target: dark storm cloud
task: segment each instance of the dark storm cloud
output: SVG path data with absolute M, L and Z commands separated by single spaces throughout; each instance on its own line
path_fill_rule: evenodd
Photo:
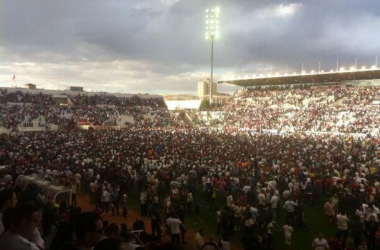
M 380 26 L 380 0 L 321 0 L 315 1 L 233 0 L 208 1 L 200 0 L 88 0 L 45 1 L 39 0 L 1 0 L 1 63 L 24 62 L 35 62 L 51 68 L 47 70 L 52 75 L 66 77 L 78 82 L 91 83 L 93 72 L 101 70 L 110 80 L 104 80 L 104 84 L 114 84 L 116 89 L 125 85 L 124 80 L 139 90 L 186 91 L 195 93 L 196 81 L 200 78 L 208 75 L 210 46 L 204 38 L 204 23 L 205 9 L 218 4 L 221 8 L 221 39 L 215 43 L 215 66 L 218 73 L 246 70 L 251 72 L 271 68 L 282 71 L 287 64 L 289 69 L 299 71 L 302 63 L 310 70 L 318 65 L 319 60 L 325 68 L 333 68 L 338 58 L 342 64 L 350 65 L 357 57 L 360 63 L 371 64 L 380 46 L 378 41 Z M 14 74 L 6 67 L 0 74 Z M 27 70 L 23 68 L 23 73 L 27 74 Z M 69 65 L 73 68 L 65 69 Z
M 324 62 L 327 67 L 333 66 L 338 58 L 343 62 L 354 61 L 358 56 L 367 62 L 373 59 L 376 52 L 380 47 L 374 41 L 380 27 L 379 19 L 380 1 L 341 1 L 299 1 L 299 10 L 293 15 L 273 17 L 269 17 L 264 20 L 256 19 L 249 16 L 240 21 L 250 27 L 254 27 L 245 32 L 237 30 L 231 32 L 234 34 L 222 42 L 224 46 L 223 50 L 229 51 L 227 58 L 233 58 L 233 63 L 239 65 L 264 63 L 268 65 L 281 66 L 285 69 L 285 63 L 299 71 L 302 62 L 307 65 L 318 65 L 318 61 Z M 259 22 L 257 26 L 249 24 L 250 20 Z M 263 9 L 258 9 L 255 13 L 256 18 Z M 233 46 L 241 49 L 227 50 Z

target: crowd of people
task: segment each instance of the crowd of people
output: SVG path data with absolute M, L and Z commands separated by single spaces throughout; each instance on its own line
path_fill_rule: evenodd
M 230 127 L 257 131 L 270 130 L 280 132 L 327 132 L 350 133 L 378 133 L 379 121 L 380 114 L 378 109 L 380 98 L 380 87 L 334 86 L 316 86 L 314 87 L 295 87 L 283 89 L 279 88 L 250 88 L 239 91 L 233 97 L 230 102 L 223 106 L 222 110 L 205 115 L 204 112 L 193 112 L 192 118 L 197 125 L 204 126 Z
M 10 249 L 173 249 L 191 248 L 195 250 L 212 249 L 226 250 L 241 247 L 245 249 L 273 249 L 278 240 L 277 230 L 283 232 L 285 242 L 281 245 L 291 249 L 293 235 L 312 232 L 313 228 L 308 223 L 306 206 L 318 206 L 326 215 L 326 227 L 336 228 L 336 234 L 328 235 L 318 234 L 310 245 L 314 250 L 331 249 L 375 249 L 380 246 L 379 199 L 380 142 L 374 137 L 346 134 L 305 134 L 302 129 L 297 133 L 257 133 L 257 131 L 222 128 L 189 127 L 183 126 L 155 127 L 148 123 L 138 122 L 119 130 L 84 130 L 74 127 L 63 126 L 55 131 L 19 133 L 0 136 L 0 165 L 8 165 L 8 170 L 3 180 L 0 196 L 0 245 Z M 315 105 L 325 105 L 327 110 L 340 99 L 355 101 L 347 107 L 354 110 L 364 104 L 365 110 L 361 117 L 368 129 L 379 117 L 374 109 L 373 118 L 369 123 L 365 118 L 376 97 L 377 89 L 370 89 L 354 94 L 354 89 L 327 88 L 315 90 L 295 90 L 277 95 L 280 90 L 243 90 L 224 109 L 231 109 L 227 117 L 236 115 L 240 126 L 249 122 L 254 123 L 256 113 L 251 113 L 252 122 L 246 117 L 252 108 L 251 102 L 257 105 L 261 102 L 259 98 L 266 98 L 265 105 L 291 104 L 283 107 L 300 109 L 298 114 L 314 108 L 317 115 L 322 117 Z M 39 178 L 71 189 L 72 197 L 60 196 L 56 198 L 47 190 L 42 190 L 35 182 L 20 186 L 17 180 L 19 175 L 33 175 Z M 140 218 L 130 225 L 108 223 L 101 218 L 105 214 L 128 217 L 130 197 L 138 197 L 140 215 L 149 219 L 150 225 Z M 93 208 L 91 212 L 83 212 L 76 202 L 79 193 L 89 195 Z M 214 223 L 215 230 L 205 238 L 204 221 Z M 82 105 L 93 105 L 94 99 L 78 98 Z M 194 238 L 189 242 L 189 228 L 197 228 Z M 363 94 L 372 94 L 372 103 L 361 99 Z M 108 98 L 96 104 L 114 105 Z M 265 120 L 275 114 L 271 111 L 267 111 Z M 128 108 L 140 109 L 140 104 Z M 325 199 L 324 207 L 319 202 Z M 73 112 L 68 109 L 59 112 Z M 285 100 L 291 95 L 290 102 Z M 279 114 L 284 115 L 283 109 Z
M 145 126 L 163 127 L 174 125 L 164 102 L 162 97 L 152 97 L 144 98 L 136 96 L 126 97 L 118 97 L 111 95 L 98 95 L 90 96 L 82 94 L 67 97 L 68 101 L 64 105 L 54 102 L 53 95 L 39 93 L 34 95 L 28 93 L 16 92 L 9 92 L 2 90 L 0 97 L 1 109 L 0 124 L 7 129 L 16 129 L 20 126 L 25 127 L 49 127 L 49 124 L 60 125 L 66 123 L 79 123 L 96 126 L 125 126 L 128 122 L 120 123 L 122 116 L 128 116 L 132 117 L 133 122 L 139 123 Z M 149 115 L 153 118 L 145 117 Z
M 192 213 L 202 220 L 197 187 L 201 186 L 209 204 L 209 209 L 215 212 L 217 232 L 226 237 L 234 237 L 237 231 L 246 236 L 243 240 L 246 245 L 263 243 L 269 248 L 273 241 L 271 235 L 277 216 L 280 211 L 286 211 L 286 231 L 291 226 L 295 231 L 305 227 L 303 211 L 303 204 L 313 204 L 319 196 L 332 197 L 334 209 L 326 210 L 326 215 L 333 221 L 338 212 L 357 214 L 356 209 L 363 210 L 358 220 L 362 222 L 363 228 L 377 209 L 377 205 L 379 183 L 377 178 L 380 149 L 377 141 L 371 139 L 329 135 L 307 136 L 235 133 L 231 134 L 201 129 L 182 128 L 175 130 L 137 129 L 101 131 L 90 131 L 82 130 L 21 134 L 2 140 L 0 162 L 11 167 L 11 175 L 7 180 L 14 180 L 19 175 L 37 174 L 41 178 L 72 187 L 74 195 L 82 188 L 91 195 L 91 199 L 99 211 L 117 213 L 122 208 L 124 216 L 127 216 L 126 196 L 138 192 L 142 215 L 152 217 L 152 234 L 160 239 L 162 235 L 161 224 L 165 221 L 168 226 L 173 225 L 170 231 L 173 241 L 185 241 L 184 235 L 187 217 Z M 17 193 L 25 200 L 43 200 L 46 207 L 50 197 L 33 185 Z M 357 247 L 361 242 L 362 229 L 354 236 Z M 60 217 L 67 206 L 61 203 L 58 210 Z M 161 205 L 164 214 L 156 214 Z M 348 237 L 347 233 L 340 238 L 342 243 L 347 242 L 342 237 Z M 284 210 L 278 206 L 284 202 Z M 216 204 L 224 204 L 217 209 Z M 35 195 L 27 199 L 28 195 Z

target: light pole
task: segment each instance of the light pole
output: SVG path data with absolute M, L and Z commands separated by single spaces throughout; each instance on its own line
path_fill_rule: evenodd
M 211 39 L 211 64 L 210 85 L 210 93 L 209 98 L 210 105 L 212 105 L 213 99 L 212 100 L 213 88 L 213 55 L 214 43 L 214 39 L 218 39 L 220 34 L 219 31 L 219 17 L 220 9 L 218 8 L 214 8 L 212 9 L 206 9 L 206 38 L 207 40 Z

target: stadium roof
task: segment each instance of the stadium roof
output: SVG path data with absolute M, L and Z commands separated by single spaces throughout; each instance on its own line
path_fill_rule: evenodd
M 244 76 L 238 77 L 234 79 L 219 81 L 219 83 L 227 83 L 236 85 L 244 87 L 250 86 L 273 85 L 296 84 L 321 83 L 338 83 L 344 81 L 365 80 L 380 79 L 380 68 L 374 67 L 370 69 L 354 69 L 346 70 L 342 68 L 338 71 L 333 71 L 325 72 L 323 71 L 315 73 L 313 71 L 309 73 L 304 72 L 300 74 L 295 73 L 291 74 L 279 75 L 280 74 L 272 75 L 270 74 L 266 76 L 262 75 Z

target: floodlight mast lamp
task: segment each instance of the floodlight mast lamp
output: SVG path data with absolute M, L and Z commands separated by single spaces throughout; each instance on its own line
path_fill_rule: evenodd
M 206 37 L 204 37 L 208 40 L 211 40 L 211 64 L 210 85 L 210 92 L 209 99 L 210 105 L 211 105 L 213 101 L 212 97 L 213 91 L 213 55 L 214 43 L 214 39 L 218 39 L 220 34 L 219 31 L 219 17 L 220 9 L 218 8 L 215 8 L 211 9 L 206 9 Z

